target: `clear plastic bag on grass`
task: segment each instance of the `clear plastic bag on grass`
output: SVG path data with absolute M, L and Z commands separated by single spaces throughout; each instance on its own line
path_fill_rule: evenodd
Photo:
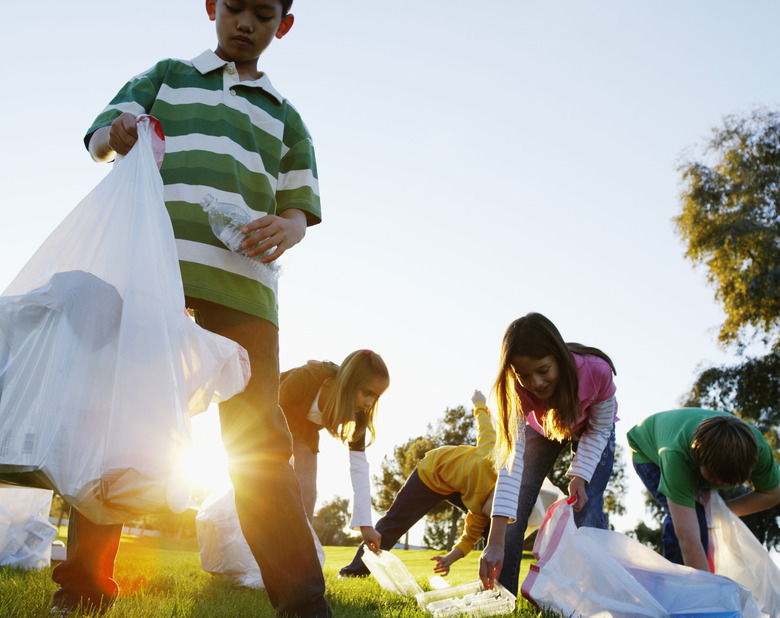
M 203 570 L 213 575 L 226 578 L 236 585 L 254 588 L 264 588 L 261 572 L 241 529 L 235 504 L 233 486 L 215 490 L 204 500 L 196 517 L 196 526 L 201 566 Z M 324 565 L 325 553 L 310 523 L 310 529 L 313 536 L 320 565 Z
M 715 573 L 725 576 L 750 589 L 760 609 L 770 616 L 780 616 L 780 571 L 766 550 L 746 525 L 731 511 L 718 493 L 713 491 L 707 491 L 702 494 L 709 531 L 709 558 Z
M 423 592 L 422 588 L 399 558 L 387 550 L 379 550 L 376 554 L 364 546 L 363 562 L 382 587 L 386 590 L 406 596 L 413 596 Z
M 541 608 L 555 611 L 567 616 L 610 616 L 614 618 L 657 617 L 703 615 L 713 618 L 730 618 L 739 616 L 754 618 L 763 617 L 748 589 L 727 578 L 672 563 L 637 541 L 617 532 L 586 527 L 578 528 L 574 524 L 572 506 L 564 499 L 557 502 L 549 509 L 534 546 L 537 563 L 532 566 L 521 587 L 522 595 Z
M 138 143 L 55 229 L 0 297 L 0 479 L 19 484 L 52 488 L 96 524 L 120 523 L 151 512 L 181 512 L 189 506 L 190 486 L 181 458 L 191 445 L 189 414 L 204 411 L 212 400 L 223 400 L 244 389 L 250 373 L 246 352 L 234 342 L 199 328 L 186 312 L 174 236 L 163 198 L 163 187 L 158 168 L 163 148 L 159 122 L 147 116 L 138 121 Z
M 0 566 L 10 566 L 27 569 L 41 569 L 50 566 L 52 542 L 58 533 L 56 527 L 49 523 L 48 518 L 52 503 L 53 494 L 51 490 L 43 489 L 12 487 L 0 487 Z

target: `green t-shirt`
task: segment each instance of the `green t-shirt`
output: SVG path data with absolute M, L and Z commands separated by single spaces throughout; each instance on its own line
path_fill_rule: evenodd
M 686 408 L 661 412 L 650 416 L 629 431 L 627 437 L 632 453 L 632 460 L 637 463 L 653 463 L 659 466 L 661 474 L 658 490 L 669 499 L 680 505 L 694 507 L 697 488 L 711 486 L 702 476 L 690 453 L 694 431 L 701 421 L 714 415 L 727 413 L 695 408 Z M 757 463 L 749 479 L 754 488 L 759 491 L 768 491 L 777 487 L 780 482 L 780 473 L 770 447 L 763 436 L 756 428 L 751 426 L 756 436 L 758 447 Z

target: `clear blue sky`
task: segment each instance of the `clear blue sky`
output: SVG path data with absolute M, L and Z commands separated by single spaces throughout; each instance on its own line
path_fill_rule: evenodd
M 700 143 L 724 115 L 779 102 L 780 3 L 768 1 L 617 1 L 433 0 L 416 4 L 372 0 L 294 0 L 295 25 L 285 40 L 275 41 L 260 63 L 278 90 L 291 99 L 307 121 L 317 148 L 324 218 L 290 254 L 292 265 L 280 283 L 282 368 L 290 368 L 313 358 L 339 361 L 351 350 L 369 346 L 384 355 L 393 381 L 380 406 L 377 441 L 367 451 L 374 470 L 393 447 L 422 432 L 449 407 L 468 404 L 475 386 L 487 392 L 494 378 L 502 332 L 512 320 L 532 310 L 547 314 L 567 339 L 602 347 L 618 365 L 619 443 L 625 444 L 625 432 L 648 413 L 676 407 L 700 364 L 727 358 L 714 341 L 722 315 L 705 278 L 686 261 L 670 220 L 679 211 L 679 156 Z M 0 290 L 6 286 L 47 235 L 109 169 L 90 161 L 81 140 L 92 120 L 125 81 L 164 57 L 190 58 L 215 45 L 214 29 L 201 2 L 177 0 L 118 3 L 45 1 L 4 5 L 0 42 L 8 69 L 0 105 L 3 223 L 0 227 Z M 345 450 L 325 436 L 320 469 L 320 497 L 350 494 Z M 631 470 L 632 509 L 623 529 L 645 514 Z

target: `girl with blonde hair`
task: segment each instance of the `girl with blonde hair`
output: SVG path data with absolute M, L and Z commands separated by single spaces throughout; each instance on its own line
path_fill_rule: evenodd
M 364 448 L 375 439 L 374 423 L 379 399 L 389 386 L 389 372 L 381 356 L 371 350 L 363 349 L 351 353 L 338 365 L 328 361 L 308 361 L 305 365 L 283 372 L 280 379 L 280 405 L 285 415 L 293 440 L 294 467 L 307 515 L 311 521 L 316 500 L 317 456 L 319 449 L 319 431 L 324 429 L 349 447 L 350 473 L 354 496 L 351 527 L 360 529 L 366 545 L 375 550 L 379 549 L 381 537 L 372 526 L 369 467 Z

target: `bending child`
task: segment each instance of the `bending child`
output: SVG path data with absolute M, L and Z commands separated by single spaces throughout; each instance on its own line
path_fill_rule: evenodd
M 273 88 L 267 75 L 258 69 L 258 59 L 275 38 L 280 39 L 292 28 L 291 0 L 205 0 L 208 18 L 215 22 L 217 46 L 188 61 L 166 59 L 129 81 L 96 119 L 83 139 L 95 161 L 108 161 L 127 153 L 137 140 L 137 115 L 148 114 L 158 118 L 166 138 L 166 152 L 160 171 L 164 187 L 164 197 L 175 235 L 186 302 L 200 326 L 238 342 L 248 353 L 253 374 L 245 390 L 219 406 L 221 430 L 241 528 L 262 573 L 268 595 L 279 616 L 332 616 L 324 595 L 324 579 L 290 460 L 293 442 L 277 401 L 279 384 L 277 290 L 261 281 L 250 261 L 226 249 L 214 235 L 199 201 L 209 194 L 243 208 L 253 221 L 243 228 L 245 254 L 252 258 L 273 249 L 262 261 L 272 262 L 303 239 L 307 226 L 320 222 L 320 201 L 314 151 L 309 132 L 295 108 Z M 119 593 L 113 573 L 122 525 L 98 526 L 73 509 L 69 525 L 67 559 L 53 570 L 53 579 L 61 586 L 54 594 L 55 611 L 108 606 Z
M 319 450 L 319 432 L 324 428 L 333 436 L 348 444 L 351 480 L 353 489 L 353 512 L 350 527 L 360 529 L 364 542 L 373 549 L 379 549 L 381 537 L 372 525 L 369 466 L 364 450 L 375 438 L 374 422 L 379 398 L 389 386 L 389 372 L 381 356 L 370 350 L 358 350 L 348 355 L 340 365 L 326 361 L 309 361 L 306 365 L 281 373 L 280 405 L 286 417 L 293 439 L 294 467 L 308 518 L 312 519 L 317 493 L 317 454 Z M 370 433 L 370 439 L 366 442 L 366 432 Z
M 377 522 L 376 529 L 381 536 L 381 549 L 390 550 L 407 531 L 442 501 L 448 500 L 460 508 L 467 510 L 464 532 L 458 542 L 446 556 L 435 556 L 434 573 L 446 575 L 454 562 L 468 554 L 475 546 L 483 531 L 490 522 L 490 510 L 496 474 L 490 457 L 495 444 L 495 432 L 482 393 L 475 390 L 472 400 L 475 405 L 474 413 L 478 426 L 477 445 L 442 446 L 428 452 L 409 477 L 397 495 L 387 513 Z M 361 559 L 365 548 L 361 544 L 351 563 L 340 570 L 340 577 L 359 577 L 371 574 Z
M 650 416 L 629 431 L 627 437 L 632 453 L 633 466 L 649 492 L 662 507 L 666 515 L 663 525 L 663 555 L 672 562 L 708 571 L 708 530 L 703 506 L 695 500 L 699 489 L 717 489 L 750 481 L 754 490 L 725 504 L 739 517 L 768 509 L 780 503 L 780 474 L 771 449 L 761 432 L 731 414 L 694 408 L 663 411 Z
M 496 464 L 501 467 L 496 485 L 488 543 L 480 559 L 480 578 L 488 590 L 496 579 L 516 596 L 526 526 L 546 475 L 550 473 L 559 454 L 569 444 L 574 452 L 571 465 L 566 474 L 570 479 L 569 495 L 577 498 L 574 508 L 576 525 L 607 529 L 607 521 L 603 509 L 603 494 L 612 472 L 614 456 L 616 408 L 615 387 L 612 377 L 614 366 L 608 356 L 600 350 L 573 343 L 565 343 L 554 324 L 540 313 L 530 313 L 509 325 L 503 340 L 499 373 L 495 385 L 498 414 L 498 441 L 496 451 Z

